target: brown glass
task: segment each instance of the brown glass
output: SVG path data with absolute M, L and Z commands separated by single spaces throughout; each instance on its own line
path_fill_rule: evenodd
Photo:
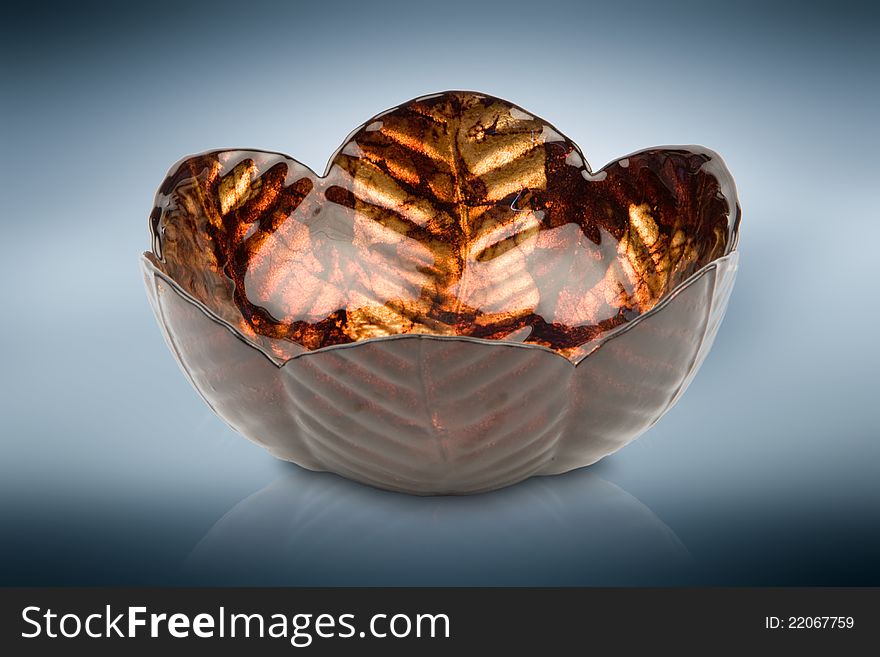
M 588 464 L 619 448 L 657 420 L 678 398 L 706 354 L 725 309 L 735 274 L 739 211 L 733 179 L 716 153 L 698 147 L 671 147 L 634 153 L 592 173 L 578 148 L 547 123 L 508 103 L 482 94 L 451 92 L 417 99 L 369 120 L 335 153 L 323 178 L 283 154 L 253 151 L 215 151 L 185 159 L 173 168 L 158 192 L 150 223 L 154 246 L 142 261 L 153 307 L 179 363 L 210 406 L 234 428 L 280 457 L 382 487 L 419 493 L 462 493 L 493 489 L 535 474 L 557 473 Z

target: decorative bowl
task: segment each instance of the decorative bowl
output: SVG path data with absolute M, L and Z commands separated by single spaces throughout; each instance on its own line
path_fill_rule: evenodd
M 740 211 L 733 180 L 718 154 L 698 146 L 639 150 L 592 173 L 578 147 L 545 121 L 506 101 L 468 91 L 421 97 L 378 115 L 353 132 L 320 176 L 284 154 L 226 149 L 189 157 L 173 166 L 158 192 L 150 219 L 153 247 L 141 260 L 150 301 L 168 344 L 187 377 L 209 406 L 234 429 L 279 457 L 313 470 L 327 470 L 377 487 L 420 494 L 472 493 L 500 488 L 534 475 L 555 474 L 588 465 L 621 448 L 656 422 L 679 399 L 708 352 L 725 310 L 735 278 Z

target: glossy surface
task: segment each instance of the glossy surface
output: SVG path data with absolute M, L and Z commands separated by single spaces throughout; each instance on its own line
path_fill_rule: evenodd
M 592 173 L 577 148 L 546 123 L 501 100 L 454 91 L 417 100 L 368 121 L 337 153 L 322 179 L 284 155 L 244 151 L 213 152 L 188 159 L 174 167 L 159 192 L 151 220 L 153 251 L 142 260 L 151 302 L 176 357 L 201 395 L 232 427 L 284 459 L 385 488 L 425 494 L 478 492 L 505 486 L 535 474 L 554 474 L 592 463 L 627 443 L 657 420 L 678 399 L 707 353 L 726 307 L 735 274 L 739 213 L 732 179 L 717 155 L 703 149 L 677 147 L 639 152 Z
M 549 124 L 504 101 L 463 91 L 417 99 L 368 121 L 336 152 L 323 179 L 285 155 L 248 151 L 217 151 L 186 159 L 172 170 L 160 190 L 152 217 L 154 263 L 185 290 L 281 362 L 301 351 L 398 334 L 461 336 L 540 344 L 577 362 L 600 336 L 654 307 L 662 297 L 702 267 L 733 249 L 737 212 L 733 182 L 716 155 L 703 149 L 653 149 L 630 155 L 592 174 L 579 149 Z
M 281 468 L 275 480 L 229 509 L 198 543 L 180 569 L 179 577 L 189 585 L 226 586 L 335 586 L 492 585 L 549 586 L 639 586 L 693 583 L 696 564 L 674 532 L 646 506 L 622 489 L 602 479 L 598 468 L 588 468 L 556 477 L 538 477 L 513 487 L 477 496 L 415 497 L 359 486 L 341 478 L 291 467 Z

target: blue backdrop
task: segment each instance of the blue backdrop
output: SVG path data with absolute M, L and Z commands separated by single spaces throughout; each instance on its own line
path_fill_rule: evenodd
M 855 3 L 557 2 L 337 2 L 328 3 L 154 3 L 49 7 L 20 2 L 2 21 L 2 119 L 2 321 L 0 325 L 0 584 L 206 583 L 415 584 L 880 584 L 880 414 L 878 410 L 878 137 L 878 13 Z M 284 151 L 319 171 L 350 130 L 374 114 L 411 97 L 452 88 L 477 89 L 510 100 L 551 121 L 580 145 L 594 168 L 630 151 L 658 144 L 703 144 L 721 153 L 737 179 L 743 210 L 740 276 L 714 349 L 682 402 L 643 438 L 592 468 L 475 498 L 418 499 L 385 493 L 281 463 L 235 434 L 213 415 L 177 370 L 151 315 L 138 271 L 138 254 L 149 247 L 147 219 L 155 189 L 171 164 L 184 155 L 215 147 L 248 147 Z

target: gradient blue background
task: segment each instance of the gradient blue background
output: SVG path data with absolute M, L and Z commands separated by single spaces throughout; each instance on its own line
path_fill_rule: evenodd
M 161 3 L 59 6 L 18 3 L 2 22 L 2 201 L 0 433 L 0 584 L 723 584 L 880 585 L 880 409 L 878 405 L 878 117 L 880 113 L 878 14 L 855 3 L 561 2 Z M 476 89 L 508 99 L 549 120 L 581 146 L 594 168 L 631 151 L 658 144 L 703 144 L 721 153 L 737 179 L 743 210 L 740 277 L 714 349 L 682 401 L 652 431 L 595 467 L 473 498 L 414 498 L 382 492 L 278 462 L 215 418 L 177 369 L 149 309 L 136 263 L 148 244 L 147 220 L 154 192 L 169 166 L 183 155 L 223 146 L 286 151 L 319 172 L 350 130 L 374 114 L 412 97 L 451 88 Z

